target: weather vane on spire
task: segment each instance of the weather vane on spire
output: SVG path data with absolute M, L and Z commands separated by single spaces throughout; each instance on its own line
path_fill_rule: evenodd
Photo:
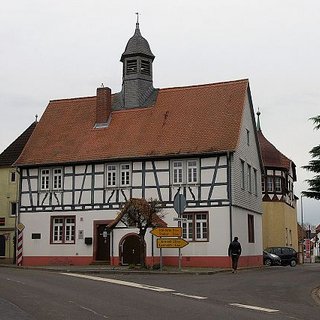
M 260 117 L 261 113 L 259 109 L 259 108 L 258 106 L 258 110 L 256 114 L 257 114 L 257 129 L 258 131 L 262 131 L 261 128 L 260 121 Z

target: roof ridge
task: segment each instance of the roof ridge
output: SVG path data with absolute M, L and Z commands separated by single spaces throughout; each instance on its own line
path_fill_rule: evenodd
M 195 85 L 179 86 L 181 87 L 175 86 L 177 87 L 160 88 L 161 91 L 168 90 L 176 90 L 189 89 L 201 87 L 212 86 L 218 86 L 222 85 L 238 83 L 245 82 L 249 82 L 249 80 L 248 78 L 245 78 L 237 80 L 224 81 L 213 83 L 208 83 Z
M 84 99 L 82 100 L 88 99 L 92 99 L 97 97 L 95 96 L 87 96 L 85 97 L 79 97 L 69 98 L 53 99 L 49 100 L 49 102 L 61 102 L 70 101 L 79 100 Z

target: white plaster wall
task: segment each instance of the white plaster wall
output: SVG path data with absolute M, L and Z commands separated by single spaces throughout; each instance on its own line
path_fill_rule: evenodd
M 93 220 L 111 220 L 115 218 L 118 212 L 115 210 L 110 212 L 102 211 L 85 211 L 74 214 L 72 212 L 64 213 L 45 212 L 35 213 L 25 213 L 21 214 L 21 222 L 26 226 L 23 232 L 23 254 L 27 256 L 78 256 L 93 256 L 93 245 L 87 245 L 83 242 L 85 237 L 93 237 Z M 75 244 L 50 244 L 50 238 L 51 216 L 70 216 L 75 214 L 76 220 L 76 229 L 75 233 L 76 239 Z M 32 233 L 41 233 L 41 239 L 31 239 Z M 78 239 L 78 231 L 83 229 L 84 233 L 83 239 Z
M 261 255 L 263 250 L 262 237 L 262 215 L 255 213 L 249 211 L 241 208 L 233 208 L 232 215 L 232 225 L 233 237 L 238 235 L 242 248 L 242 255 Z M 255 242 L 250 244 L 248 241 L 248 214 L 254 215 L 254 232 L 255 232 L 254 236 Z

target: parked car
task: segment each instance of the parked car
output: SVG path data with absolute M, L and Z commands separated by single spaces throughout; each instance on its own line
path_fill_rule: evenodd
M 280 257 L 275 254 L 267 252 L 268 251 L 263 251 L 263 261 L 264 265 L 268 266 L 277 265 L 281 265 L 281 261 Z
M 281 261 L 281 265 L 290 265 L 291 267 L 295 267 L 298 261 L 298 255 L 296 251 L 293 248 L 289 247 L 270 247 L 265 249 L 266 252 L 274 254 L 280 257 Z

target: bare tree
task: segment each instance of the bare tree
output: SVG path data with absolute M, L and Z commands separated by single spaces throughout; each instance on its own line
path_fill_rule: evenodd
M 152 228 L 162 224 L 163 226 L 164 222 L 160 219 L 165 215 L 162 212 L 162 205 L 159 201 L 151 199 L 148 201 L 142 198 L 132 198 L 127 201 L 121 211 L 122 221 L 129 226 L 134 226 L 139 229 L 140 247 L 140 263 L 142 267 L 145 267 L 145 259 L 146 255 L 145 248 L 145 236 L 148 228 Z

